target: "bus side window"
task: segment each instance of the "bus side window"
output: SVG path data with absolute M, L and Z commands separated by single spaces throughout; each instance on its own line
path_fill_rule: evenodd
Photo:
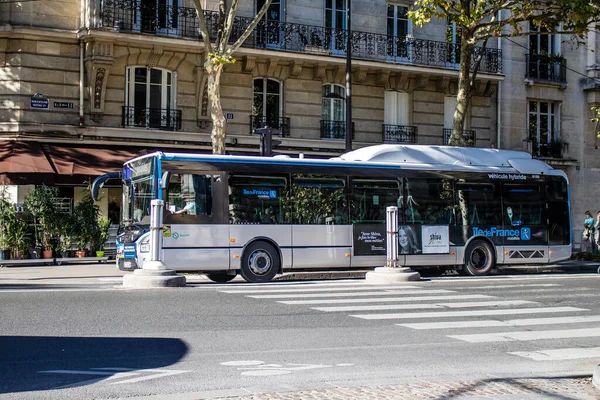
M 288 200 L 287 195 L 287 178 L 282 176 L 253 176 L 237 174 L 229 176 L 229 219 L 231 224 L 279 224 L 288 223 L 289 212 L 286 212 Z
M 213 177 L 211 175 L 193 174 L 174 174 L 171 175 L 167 192 L 167 209 L 169 214 L 180 215 L 198 216 L 203 215 L 210 216 L 212 212 L 212 181 Z M 189 220 L 189 218 L 184 219 Z
M 540 189 L 539 185 L 533 184 L 513 184 L 503 183 L 503 221 L 506 226 L 537 225 L 543 224 L 542 217 L 542 205 Z
M 457 222 L 460 225 L 502 225 L 501 193 L 500 190 L 496 190 L 497 185 L 492 183 L 458 182 L 456 185 L 456 198 L 458 215 Z
M 293 208 L 293 217 L 294 223 L 299 224 L 321 225 L 330 224 L 345 224 L 348 220 L 348 212 L 345 179 L 319 175 L 314 177 L 297 176 L 293 177 L 292 191 L 290 200 Z
M 396 206 L 401 193 L 400 186 L 400 181 L 396 180 L 383 181 L 359 179 L 352 179 L 350 196 L 351 200 L 351 223 L 385 223 L 386 215 L 386 207 L 392 205 Z
M 407 178 L 406 189 L 406 193 L 407 197 L 405 202 L 404 217 L 404 221 L 408 224 L 435 224 L 448 225 L 453 223 L 454 194 L 452 182 L 450 179 Z

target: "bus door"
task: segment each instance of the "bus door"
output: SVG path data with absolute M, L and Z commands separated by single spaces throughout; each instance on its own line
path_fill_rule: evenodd
M 318 174 L 300 174 L 292 176 L 291 194 L 293 257 L 293 268 L 323 268 L 324 266 L 334 268 L 349 268 L 352 246 L 352 227 L 348 222 L 349 218 L 346 188 L 346 177 L 326 176 Z
M 173 173 L 166 172 L 161 182 L 165 204 L 163 242 L 165 263 L 171 268 L 179 270 L 226 270 L 230 269 L 229 244 L 229 227 L 225 218 L 227 199 L 227 188 L 225 174 L 216 172 L 177 171 Z
M 408 266 L 424 266 L 431 267 L 456 264 L 456 252 L 454 247 L 456 243 L 451 242 L 451 230 L 455 222 L 454 207 L 454 188 L 452 179 L 432 177 L 417 176 L 406 178 L 404 188 L 403 205 L 398 234 L 399 246 L 399 254 L 405 256 L 404 263 Z

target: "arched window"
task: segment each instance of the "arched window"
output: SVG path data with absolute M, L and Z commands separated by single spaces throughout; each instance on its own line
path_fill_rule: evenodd
M 126 95 L 123 113 L 123 125 L 158 129 L 180 129 L 181 116 L 175 109 L 176 85 L 176 73 L 159 68 L 139 67 L 128 67 L 126 73 Z
M 282 85 L 279 81 L 267 78 L 254 78 L 253 83 L 252 125 L 253 129 L 266 126 L 270 128 L 282 129 L 283 120 Z

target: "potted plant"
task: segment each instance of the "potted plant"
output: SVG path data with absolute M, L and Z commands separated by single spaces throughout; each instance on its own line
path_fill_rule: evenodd
M 15 217 L 15 212 L 10 202 L 10 197 L 6 185 L 0 183 L 0 260 L 7 260 L 10 256 L 10 236 L 8 228 Z
M 37 188 L 26 196 L 24 202 L 24 208 L 34 217 L 36 247 L 39 246 L 43 248 L 44 254 L 44 258 L 51 258 L 53 249 L 53 241 L 56 235 L 59 218 L 59 213 L 56 204 L 56 199 L 58 196 L 58 189 L 44 185 Z
M 75 235 L 78 246 L 77 256 L 82 257 L 86 255 L 89 246 L 91 247 L 92 243 L 98 230 L 98 224 L 99 208 L 95 203 L 88 188 L 84 193 L 82 199 L 74 208 L 73 213 L 74 223 L 76 224 Z
M 108 232 L 110 227 L 110 221 L 107 217 L 103 217 L 98 221 L 97 228 L 94 233 L 93 239 L 91 243 L 92 251 L 95 251 L 97 257 L 102 257 L 105 255 L 103 250 L 108 236 Z
M 66 258 L 71 257 L 71 248 L 75 235 L 77 226 L 72 215 L 65 214 L 62 219 L 60 223 L 59 230 L 59 248 L 61 257 Z
M 23 214 L 16 213 L 7 230 L 9 235 L 9 240 L 12 250 L 12 259 L 22 259 L 26 255 L 31 244 L 31 237 L 30 226 L 27 220 Z

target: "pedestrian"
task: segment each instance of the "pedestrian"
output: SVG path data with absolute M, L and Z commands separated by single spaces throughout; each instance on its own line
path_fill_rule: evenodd
M 589 210 L 585 212 L 584 227 L 581 246 L 581 251 L 584 252 L 592 251 L 592 244 L 594 241 L 594 226 L 595 222 Z
M 594 226 L 595 232 L 595 237 L 596 251 L 600 251 L 600 211 L 597 211 L 596 221 Z

